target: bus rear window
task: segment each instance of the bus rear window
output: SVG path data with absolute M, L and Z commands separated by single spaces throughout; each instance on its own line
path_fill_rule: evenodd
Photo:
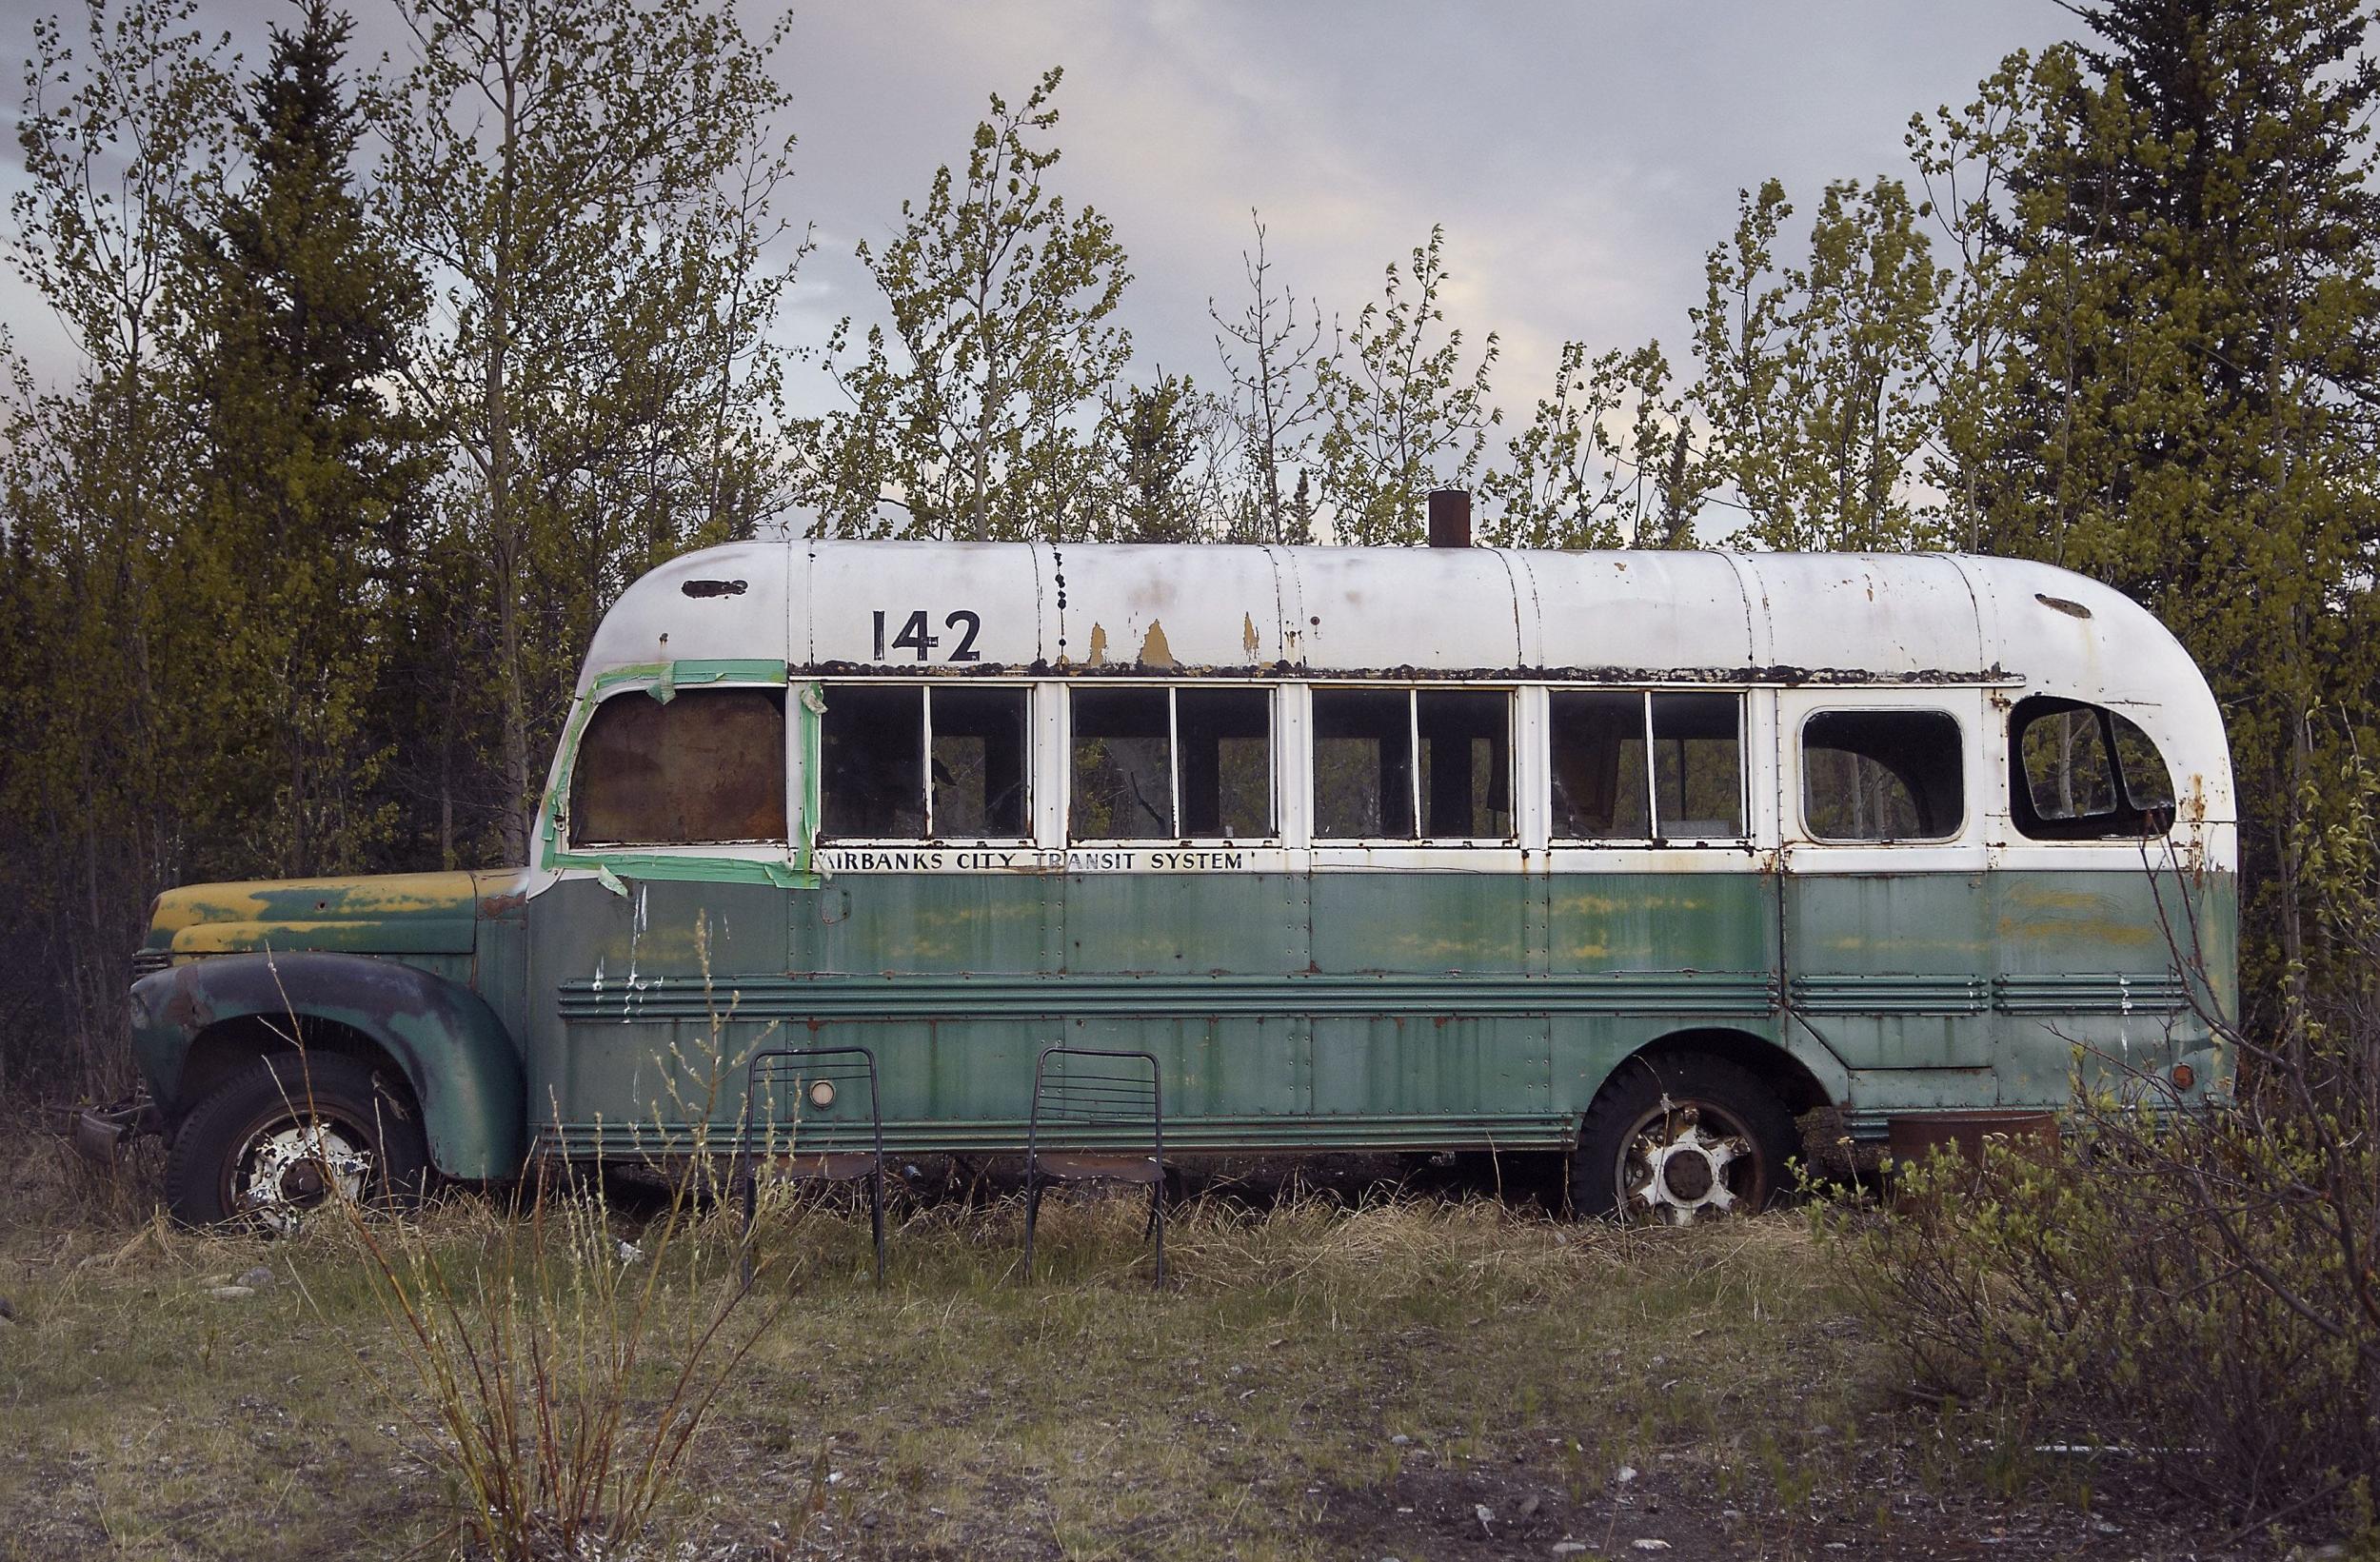
M 573 765 L 569 834 L 574 844 L 640 845 L 785 841 L 787 837 L 785 811 L 785 722 L 783 691 L 774 688 L 682 691 L 665 703 L 641 692 L 614 696 L 598 706 L 584 731 Z
M 1813 714 L 1802 729 L 1805 821 L 1814 839 L 1826 841 L 1865 842 L 1946 840 L 1956 834 L 1964 818 L 1962 737 L 1956 719 L 1942 711 L 1843 710 Z
M 2011 714 L 2011 816 L 2021 834 L 2040 840 L 2132 839 L 2162 832 L 2171 825 L 2175 799 L 2171 774 L 2155 745 L 2136 724 L 2116 712 L 2079 702 L 2038 696 L 2020 701 Z

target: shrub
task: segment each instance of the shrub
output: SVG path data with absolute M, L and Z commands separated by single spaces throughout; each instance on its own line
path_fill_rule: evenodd
M 2120 1092 L 2082 1101 L 2059 1143 L 1993 1143 L 1978 1167 L 1947 1157 L 1897 1170 L 1898 1213 L 1858 1212 L 1834 1219 L 1871 1313 L 1927 1389 L 1993 1402 L 2033 1437 L 2120 1447 L 2197 1501 L 2213 1495 L 2243 1526 L 2290 1520 L 2368 1531 L 2380 1450 L 2380 916 L 2370 809 L 2306 850 L 2307 882 L 2323 886 L 2316 918 L 2326 953 L 2323 980 L 2304 983 L 2278 1035 L 2255 1037 L 2212 1015 L 2238 1065 L 2230 1103 L 2203 1112 L 2158 1111 L 2161 1080 L 2133 1073 Z

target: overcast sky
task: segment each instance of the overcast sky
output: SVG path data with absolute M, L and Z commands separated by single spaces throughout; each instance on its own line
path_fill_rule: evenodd
M 1701 253 L 1732 230 L 1736 189 L 1777 175 L 1805 213 L 1827 178 L 1905 171 L 1904 130 L 1912 111 L 1961 102 L 2005 53 L 2072 34 L 2074 19 L 2053 0 L 1616 0 L 1456 5 L 1184 0 L 974 4 L 946 0 L 801 0 L 779 66 L 794 99 L 795 173 L 783 211 L 818 238 L 780 331 L 788 343 L 818 343 L 840 314 L 869 314 L 873 292 L 851 249 L 892 230 L 902 199 L 922 196 L 938 164 L 963 162 L 969 133 L 994 89 L 1019 100 L 1047 65 L 1064 66 L 1055 188 L 1111 218 L 1136 275 L 1122 306 L 1141 377 L 1164 368 L 1216 377 L 1209 295 L 1236 312 L 1251 207 L 1265 218 L 1278 279 L 1346 318 L 1378 293 L 1382 267 L 1444 224 L 1452 274 L 1447 314 L 1475 342 L 1496 329 L 1506 346 L 1496 391 L 1512 418 L 1541 394 L 1560 341 L 1576 337 L 1598 350 L 1658 337 L 1682 361 L 1687 307 L 1699 299 Z M 12 276 L 0 283 L 0 313 L 46 371 L 61 366 L 63 346 Z M 261 21 L 284 11 L 275 0 L 215 0 L 201 15 L 239 35 L 249 61 L 261 60 Z M 353 0 L 367 55 L 400 43 L 386 0 Z M 11 56 L 30 51 L 32 19 L 56 0 L 0 0 Z M 746 24 L 763 30 L 776 11 L 747 4 Z M 821 387 L 805 373 L 801 399 L 818 405 Z M 11 145 L 8 186 L 22 185 Z

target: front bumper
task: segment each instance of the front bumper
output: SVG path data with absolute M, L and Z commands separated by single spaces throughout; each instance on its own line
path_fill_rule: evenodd
M 79 1153 L 98 1165 L 113 1166 L 126 1143 L 142 1135 L 163 1133 L 163 1117 L 144 1092 L 109 1105 L 68 1109 L 63 1131 Z

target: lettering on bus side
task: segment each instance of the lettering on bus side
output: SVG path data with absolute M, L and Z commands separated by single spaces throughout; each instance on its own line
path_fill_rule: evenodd
M 1080 873 L 1150 871 L 1191 872 L 1234 872 L 1249 870 L 1249 852 L 1228 849 L 1076 848 L 1061 850 L 1022 847 L 920 848 L 840 846 L 820 848 L 813 859 L 817 866 L 828 873 L 939 872 Z

